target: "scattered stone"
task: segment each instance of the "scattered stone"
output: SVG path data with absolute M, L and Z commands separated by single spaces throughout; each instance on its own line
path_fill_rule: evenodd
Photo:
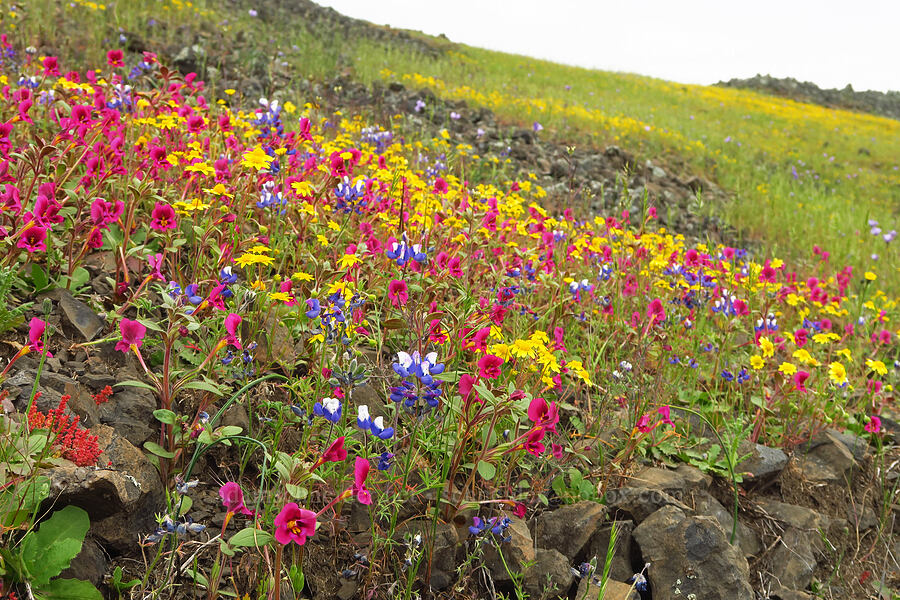
M 866 531 L 874 527 L 878 524 L 878 518 L 873 509 L 869 505 L 861 506 L 858 504 L 850 504 L 847 508 L 847 518 L 853 528 L 861 532 Z
M 775 578 L 787 589 L 806 589 L 812 581 L 817 564 L 814 552 L 808 536 L 805 532 L 789 527 L 784 531 L 778 544 L 769 555 L 768 560 L 770 570 Z
M 511 517 L 511 523 L 506 533 L 512 540 L 502 543 L 503 560 L 500 556 L 494 546 L 485 546 L 484 564 L 489 570 L 495 581 L 502 582 L 510 582 L 511 578 L 504 564 L 503 559 L 505 559 L 507 567 L 514 572 L 521 572 L 525 564 L 536 560 L 536 552 L 531 534 L 524 520 Z
M 844 483 L 850 472 L 857 464 L 853 454 L 842 440 L 829 430 L 817 435 L 806 444 L 798 448 L 797 465 L 803 477 L 813 483 Z
M 154 392 L 145 388 L 130 386 L 115 386 L 113 394 L 108 401 L 98 407 L 100 422 L 111 426 L 132 444 L 138 447 L 158 434 L 160 425 L 153 415 L 153 411 L 157 408 L 157 398 Z M 140 380 L 139 374 L 130 367 L 122 367 L 117 373 L 116 377 L 117 381 Z
M 634 475 L 627 483 L 626 487 L 639 487 L 662 491 L 676 499 L 685 500 L 693 491 L 709 489 L 712 480 L 710 476 L 691 466 L 682 464 L 675 470 L 652 467 L 646 467 Z
M 111 428 L 101 424 L 92 428 L 92 433 L 98 436 L 98 444 L 103 453 L 98 462 L 110 465 L 102 468 L 69 466 L 56 467 L 47 471 L 51 481 L 51 495 L 49 501 L 58 506 L 73 504 L 87 511 L 91 520 L 91 534 L 110 551 L 123 554 L 137 552 L 137 539 L 154 531 L 156 527 L 154 515 L 163 505 L 163 491 L 157 471 L 144 454 Z
M 760 444 L 755 444 L 745 440 L 739 447 L 739 455 L 750 455 L 736 465 L 736 470 L 745 474 L 745 483 L 754 484 L 761 484 L 769 481 L 781 473 L 788 461 L 788 457 L 781 449 L 768 447 Z
M 695 499 L 694 511 L 699 515 L 714 517 L 726 533 L 726 537 L 730 540 L 733 524 L 733 514 L 723 506 L 720 502 L 707 492 L 702 492 Z M 739 546 L 745 557 L 756 556 L 762 552 L 763 548 L 757 535 L 753 530 L 739 521 L 737 527 L 735 543 Z
M 598 526 L 602 523 L 607 511 L 605 506 L 596 502 L 588 501 L 582 501 L 575 504 L 563 506 L 556 510 L 542 513 L 538 516 L 534 528 L 534 535 L 539 547 L 556 549 L 572 561 L 584 550 Z
M 90 581 L 94 586 L 98 586 L 103 580 L 108 564 L 107 557 L 99 545 L 89 536 L 84 539 L 81 551 L 72 561 L 67 569 L 60 573 L 60 578 L 70 578 Z
M 529 595 L 529 598 L 544 599 L 567 597 L 574 580 L 574 575 L 571 569 L 571 563 L 567 557 L 555 549 L 538 548 L 536 552 L 536 563 L 526 572 L 525 583 L 525 588 Z
M 827 530 L 829 525 L 829 519 L 812 509 L 769 499 L 760 499 L 757 503 L 757 507 L 761 509 L 766 515 L 794 528 L 806 531 L 816 532 L 820 530 Z
M 631 516 L 634 522 L 639 523 L 660 509 L 665 506 L 673 506 L 687 512 L 691 510 L 688 506 L 662 491 L 643 487 L 624 487 L 607 491 L 605 497 L 609 509 L 624 512 Z
M 631 566 L 633 521 L 623 520 L 604 525 L 596 531 L 590 540 L 585 561 L 590 562 L 595 556 L 598 571 L 602 572 L 607 555 L 613 525 L 617 528 L 616 540 L 611 561 L 609 574 L 610 578 L 619 581 L 625 581 L 634 574 Z
M 79 332 L 84 337 L 86 341 L 90 341 L 105 328 L 105 320 L 99 316 L 85 303 L 77 299 L 67 290 L 63 289 L 59 289 L 59 305 L 68 320 Z
M 621 582 L 610 578 L 607 582 L 606 587 L 604 591 L 603 600 L 640 600 L 640 595 L 636 590 L 632 589 L 632 585 Z M 600 590 L 599 586 L 595 583 L 590 583 L 588 578 L 584 578 L 579 583 L 578 589 L 575 598 L 579 600 L 596 600 Z
M 782 587 L 778 591 L 773 593 L 770 597 L 773 600 L 812 600 L 816 597 L 805 592 L 795 590 L 791 590 Z
M 437 590 L 447 589 L 455 581 L 457 564 L 456 556 L 459 540 L 456 529 L 452 524 L 438 522 L 435 526 L 430 519 L 418 519 L 407 523 L 397 528 L 397 539 L 405 539 L 408 534 L 421 535 L 423 549 L 431 548 L 431 571 L 430 586 Z M 504 544 L 504 557 L 509 558 Z M 425 556 L 425 560 L 427 564 L 429 557 Z
M 352 598 L 356 597 L 359 585 L 356 581 L 350 580 L 342 580 L 341 586 L 336 595 L 341 600 L 349 600 Z
M 702 516 L 687 516 L 684 511 L 674 506 L 665 506 L 651 515 L 634 530 L 634 538 L 640 548 L 644 561 L 649 563 L 648 576 L 653 592 L 653 600 L 682 600 L 687 597 L 707 600 L 751 600 L 755 597 L 749 583 L 749 565 L 739 550 L 729 544 L 725 533 L 715 518 Z

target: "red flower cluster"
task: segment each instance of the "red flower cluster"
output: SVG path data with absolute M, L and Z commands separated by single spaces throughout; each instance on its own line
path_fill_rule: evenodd
M 87 466 L 94 465 L 101 453 L 97 442 L 98 438 L 85 429 L 79 427 L 80 417 L 76 415 L 72 418 L 64 413 L 67 403 L 70 399 L 70 395 L 63 395 L 57 408 L 48 410 L 46 415 L 37 410 L 36 405 L 32 404 L 28 417 L 29 428 L 31 432 L 37 429 L 46 429 L 55 434 L 54 447 L 59 450 L 62 456 L 80 466 Z
M 108 401 L 110 397 L 113 393 L 111 386 L 107 385 L 99 392 L 91 396 L 94 401 L 96 405 L 104 404 Z

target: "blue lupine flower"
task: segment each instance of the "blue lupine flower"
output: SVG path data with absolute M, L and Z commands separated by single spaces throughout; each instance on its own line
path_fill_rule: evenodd
M 742 368 L 740 372 L 738 373 L 737 378 L 738 384 L 743 383 L 749 380 L 750 376 L 746 369 L 747 368 Z
M 418 244 L 410 246 L 407 242 L 405 232 L 401 242 L 393 242 L 391 248 L 385 252 L 386 256 L 392 260 L 396 261 L 399 266 L 403 266 L 411 259 L 420 264 L 425 264 L 427 261 L 427 255 L 421 251 L 421 245 Z
M 313 319 L 317 318 L 321 312 L 321 305 L 319 299 L 307 299 L 306 303 L 309 309 L 305 314 L 308 318 Z
M 395 454 L 388 452 L 383 452 L 380 456 L 377 466 L 377 469 L 382 471 L 387 470 L 391 467 L 391 461 Z
M 357 424 L 361 429 L 368 430 L 371 426 L 371 422 L 369 413 L 367 405 L 359 405 L 358 410 Z
M 385 428 L 382 416 L 371 419 L 366 405 L 359 405 L 358 410 L 357 425 L 362 429 L 383 440 L 390 439 L 394 433 L 394 429 L 390 427 Z
M 184 292 L 187 297 L 189 302 L 194 305 L 198 305 L 202 302 L 204 298 L 197 293 L 199 288 L 199 284 L 190 284 L 185 288 Z
M 488 527 L 488 523 L 484 521 L 476 515 L 473 519 L 473 525 L 469 527 L 469 530 L 472 535 L 478 535 Z
M 342 411 L 342 404 L 338 398 L 326 397 L 320 402 L 315 402 L 313 409 L 313 413 L 317 416 L 324 418 L 332 423 L 337 424 L 341 417 Z
M 231 266 L 226 266 L 221 270 L 219 275 L 220 277 L 221 283 L 228 285 L 236 283 L 238 280 L 238 276 L 233 270 Z
M 723 370 L 721 373 L 721 377 L 727 381 L 733 381 L 734 377 L 734 376 L 731 372 L 727 370 Z

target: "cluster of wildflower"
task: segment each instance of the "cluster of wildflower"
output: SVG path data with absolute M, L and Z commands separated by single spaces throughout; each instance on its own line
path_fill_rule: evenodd
M 71 396 L 63 394 L 57 408 L 48 410 L 46 415 L 37 410 L 36 403 L 40 391 L 34 401 L 28 414 L 28 424 L 31 431 L 38 429 L 45 429 L 56 435 L 52 445 L 65 458 L 80 466 L 89 466 L 95 464 L 101 453 L 98 444 L 98 437 L 90 434 L 89 430 L 80 428 L 80 416 L 71 417 L 64 413 Z
M 256 373 L 256 367 L 254 363 L 254 351 L 258 346 L 256 342 L 252 342 L 241 350 L 239 355 L 235 353 L 231 348 L 227 348 L 226 355 L 220 360 L 223 365 L 231 367 L 230 371 L 232 376 L 240 380 L 246 380 L 255 377 Z M 239 356 L 241 361 L 235 363 L 235 359 Z
M 392 132 L 372 126 L 361 129 L 360 133 L 362 142 L 374 145 L 377 153 L 382 154 L 393 141 L 393 136 Z
M 438 363 L 437 352 L 427 353 L 423 358 L 417 350 L 410 354 L 402 351 L 398 353 L 397 362 L 392 364 L 393 369 L 402 379 L 399 386 L 390 387 L 390 397 L 393 402 L 401 403 L 406 411 L 417 416 L 424 415 L 438 406 L 442 391 L 440 387 L 443 381 L 432 376 L 442 374 L 445 368 L 444 364 Z
M 93 401 L 94 399 L 96 405 L 104 404 L 104 403 L 108 402 L 113 393 L 113 390 L 111 386 L 107 385 L 100 391 L 93 395 L 92 396 Z
M 281 118 L 282 107 L 277 100 L 270 101 L 265 98 L 260 98 L 259 103 L 261 107 L 255 111 L 256 117 L 251 123 L 259 130 L 259 139 L 266 139 L 274 136 L 281 137 L 284 133 L 284 127 Z
M 305 313 L 309 319 L 320 319 L 322 329 L 313 329 L 312 334 L 317 335 L 322 335 L 327 344 L 338 342 L 345 346 L 351 342 L 348 334 L 347 315 L 364 305 L 365 300 L 360 294 L 354 294 L 348 302 L 339 290 L 327 297 L 324 303 L 318 299 L 307 299 L 306 304 L 308 309 Z
M 390 427 L 385 427 L 384 421 L 382 416 L 371 418 L 366 404 L 358 406 L 357 426 L 361 429 L 380 439 L 385 440 L 390 439 L 394 433 L 394 428 Z
M 157 543 L 169 534 L 174 534 L 180 538 L 190 535 L 195 535 L 200 533 L 206 529 L 204 525 L 194 522 L 192 518 L 187 514 L 177 521 L 174 520 L 167 514 L 153 533 L 146 536 L 143 541 L 143 545 L 152 545 Z
M 473 518 L 473 525 L 469 527 L 470 534 L 477 537 L 482 536 L 483 541 L 488 544 L 492 543 L 491 537 L 481 535 L 488 530 L 494 535 L 496 540 L 502 543 L 507 543 L 511 541 L 511 535 L 508 530 L 512 523 L 510 517 L 501 517 L 497 516 L 484 520 L 477 516 Z
M 284 215 L 286 212 L 287 199 L 282 192 L 276 190 L 276 185 L 274 181 L 268 181 L 263 184 L 260 194 L 260 198 L 256 203 L 256 207 L 263 208 L 277 207 L 279 215 Z
M 897 231 L 892 229 L 887 232 L 883 232 L 882 228 L 879 225 L 878 221 L 871 218 L 868 222 L 870 229 L 870 234 L 874 236 L 881 236 L 885 243 L 890 243 L 895 239 L 897 235 Z
M 366 191 L 366 183 L 362 180 L 358 180 L 352 185 L 349 178 L 345 176 L 342 181 L 338 184 L 334 192 L 336 199 L 335 210 L 347 213 L 353 212 L 360 214 L 362 210 L 368 203 Z
M 391 245 L 390 249 L 385 251 L 385 255 L 390 259 L 396 262 L 398 266 L 405 266 L 409 260 L 413 260 L 418 264 L 423 265 L 427 263 L 427 254 L 423 252 L 420 244 L 409 245 L 407 241 L 406 234 L 404 233 L 400 242 L 394 241 Z

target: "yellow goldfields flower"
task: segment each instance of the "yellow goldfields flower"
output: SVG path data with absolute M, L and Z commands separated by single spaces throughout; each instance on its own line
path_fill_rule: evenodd
M 762 351 L 764 357 L 770 357 L 774 356 L 775 348 L 774 344 L 766 337 L 761 337 L 759 340 L 759 345 Z
M 304 272 L 297 272 L 292 275 L 292 278 L 301 281 L 311 281 L 315 278 L 311 274 Z
M 842 363 L 838 362 L 832 362 L 829 366 L 829 378 L 837 385 L 843 385 L 848 382 L 846 370 Z
M 884 377 L 887 373 L 887 369 L 886 364 L 879 360 L 867 359 L 865 364 L 870 370 Z
M 258 144 L 254 149 L 243 154 L 243 159 L 240 165 L 253 169 L 260 170 L 267 169 L 275 158 L 269 156 L 261 147 L 262 146 Z
M 803 349 L 798 349 L 791 355 L 796 359 L 802 363 L 809 366 L 819 366 L 821 363 L 813 357 L 810 354 L 807 350 Z
M 750 360 L 751 367 L 755 370 L 761 370 L 765 366 L 765 362 L 763 358 L 758 355 L 753 355 Z
M 300 196 L 310 196 L 313 191 L 310 182 L 306 181 L 298 181 L 291 184 L 292 189 Z
M 788 377 L 792 376 L 793 374 L 797 372 L 797 368 L 794 364 L 787 362 L 782 362 L 778 370 Z
M 348 269 L 361 262 L 361 259 L 357 255 L 353 254 L 345 254 L 338 260 L 338 265 L 343 269 Z

